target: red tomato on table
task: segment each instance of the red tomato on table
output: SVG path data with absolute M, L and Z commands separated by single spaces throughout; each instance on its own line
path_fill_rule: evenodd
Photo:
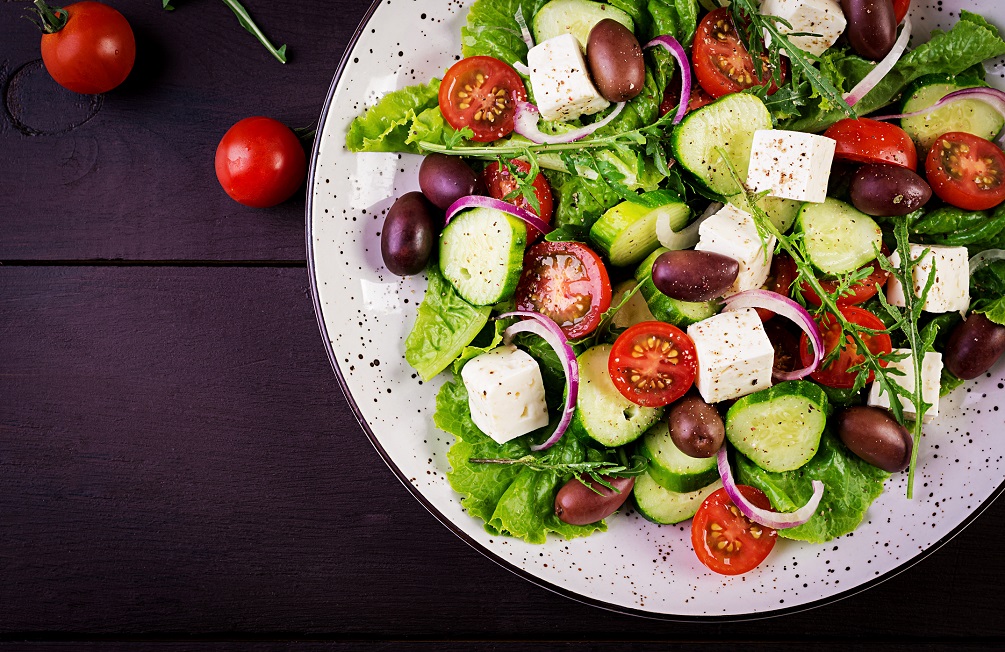
M 283 123 L 264 117 L 251 117 L 239 121 L 224 135 L 216 151 L 215 166 L 218 179 L 227 194 L 237 202 L 251 207 L 262 208 L 274 206 L 290 198 L 300 187 L 306 177 L 306 155 L 296 135 Z
M 474 133 L 472 140 L 480 142 L 490 142 L 506 136 L 514 130 L 515 98 L 520 101 L 528 99 L 522 77 L 508 64 L 489 56 L 473 56 L 457 62 L 446 72 L 440 85 L 438 98 L 441 111 L 448 124 L 458 130 L 468 126 Z
M 927 179 L 934 193 L 945 202 L 967 210 L 985 210 L 996 206 L 1005 200 L 1005 155 L 999 147 L 987 140 L 965 132 L 950 132 L 939 137 L 929 151 L 925 164 Z
M 733 503 L 725 489 L 721 488 L 708 496 L 699 508 L 692 522 L 691 535 L 693 548 L 700 561 L 711 570 L 720 574 L 735 575 L 748 572 L 761 563 L 773 549 L 777 536 L 776 530 L 752 522 L 743 515 Z M 739 490 L 745 498 L 761 509 L 771 509 L 771 505 L 765 494 L 755 487 L 738 485 Z
M 770 84 L 768 94 L 776 92 L 778 87 L 770 76 L 770 69 L 766 57 L 762 57 L 762 79 L 756 77 L 753 60 L 741 41 L 727 8 L 720 8 L 707 14 L 698 26 L 692 49 L 692 57 L 695 76 L 701 86 L 713 99 L 748 88 Z M 784 81 L 786 73 L 784 58 L 781 76 Z
M 41 39 L 41 53 L 45 67 L 54 80 L 62 86 L 74 92 L 84 94 L 98 94 L 107 92 L 118 86 L 127 78 L 135 62 L 136 48 L 134 34 L 126 18 L 112 7 L 96 2 L 81 2 L 62 8 L 40 8 L 39 12 L 46 32 Z
M 667 405 L 683 396 L 693 384 L 697 371 L 697 355 L 693 343 L 685 333 L 675 326 L 664 322 L 650 321 L 633 325 L 620 335 L 613 346 L 609 359 L 609 372 L 614 385 L 623 396 L 636 404 L 648 407 L 659 407 Z
M 901 128 L 892 124 L 866 118 L 851 119 L 847 118 L 838 121 L 826 130 L 823 135 L 836 141 L 835 158 L 864 163 L 885 163 L 916 170 L 918 162 L 916 148 L 910 136 Z

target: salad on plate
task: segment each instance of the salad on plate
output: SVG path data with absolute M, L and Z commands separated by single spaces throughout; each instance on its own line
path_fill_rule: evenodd
M 909 500 L 925 424 L 939 417 L 940 397 L 991 369 L 1005 348 L 1005 93 L 988 86 L 983 62 L 1005 54 L 999 31 L 978 14 L 962 11 L 954 26 L 913 47 L 909 0 L 739 0 L 719 6 L 711 0 L 475 0 L 461 33 L 462 52 L 441 78 L 389 93 L 351 123 L 345 143 L 350 151 L 422 154 L 417 191 L 396 198 L 380 232 L 385 268 L 399 276 L 425 274 L 429 282 L 404 349 L 405 358 L 423 380 L 449 374 L 436 399 L 434 422 L 456 439 L 448 453 L 450 484 L 488 531 L 536 543 L 602 532 L 630 498 L 638 513 L 659 525 L 690 522 L 693 550 L 709 570 L 729 575 L 747 572 L 767 558 L 778 536 L 819 544 L 854 531 L 892 473 L 906 473 Z

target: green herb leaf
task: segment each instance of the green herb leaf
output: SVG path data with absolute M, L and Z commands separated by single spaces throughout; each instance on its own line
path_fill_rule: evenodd
M 261 29 L 256 24 L 242 4 L 236 0 L 223 0 L 224 4 L 234 13 L 242 27 L 255 36 L 277 60 L 284 64 L 287 62 L 286 51 L 286 45 L 276 48 Z

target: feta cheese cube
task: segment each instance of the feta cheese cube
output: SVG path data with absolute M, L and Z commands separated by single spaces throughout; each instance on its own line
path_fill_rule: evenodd
M 935 269 L 935 279 L 923 306 L 923 310 L 934 313 L 943 313 L 957 311 L 966 311 L 970 303 L 969 253 L 966 247 L 913 244 L 909 247 L 912 258 L 917 258 L 927 247 L 930 251 L 913 269 L 913 282 L 915 296 L 919 296 L 925 285 L 933 268 Z M 903 285 L 895 278 L 891 276 L 886 289 L 888 302 L 892 305 L 902 307 L 906 305 Z M 894 252 L 889 258 L 895 267 L 901 263 L 898 253 Z
M 805 51 L 818 56 L 833 45 L 845 30 L 847 22 L 838 0 L 763 0 L 760 7 L 762 14 L 776 16 L 789 22 L 792 26 L 792 30 L 779 23 L 779 29 L 782 33 L 803 32 L 816 34 L 820 36 L 793 36 L 789 38 L 793 45 Z M 770 43 L 770 37 L 765 35 L 766 43 Z
M 748 172 L 747 183 L 754 192 L 769 190 L 769 195 L 798 201 L 821 203 L 826 199 L 828 183 L 837 141 L 823 136 L 795 131 L 777 130 L 757 130 L 754 135 Z
M 925 413 L 924 422 L 933 421 L 939 414 L 940 382 L 943 365 L 941 352 L 927 352 L 922 362 L 922 400 L 932 406 Z M 913 393 L 915 384 L 913 357 L 910 349 L 895 349 L 893 353 L 906 354 L 908 358 L 888 364 L 888 369 L 897 369 L 904 372 L 904 376 L 890 375 L 893 381 Z M 878 381 L 874 381 L 871 386 L 867 403 L 871 406 L 890 408 L 890 396 L 882 390 Z M 917 414 L 912 400 L 899 397 L 906 418 L 915 419 Z
M 773 236 L 769 237 L 766 251 L 751 214 L 731 204 L 727 204 L 699 225 L 699 241 L 694 250 L 718 253 L 733 258 L 739 262 L 739 273 L 733 284 L 726 293 L 726 297 L 745 290 L 760 288 L 766 281 L 769 274 L 772 253 L 774 249 L 776 240 Z
M 747 309 L 723 313 L 688 326 L 687 333 L 694 343 L 698 362 L 696 385 L 703 399 L 709 403 L 738 398 L 769 387 L 771 383 L 774 358 L 774 349 L 755 310 Z
M 594 114 L 608 107 L 610 103 L 602 97 L 593 84 L 578 39 L 571 34 L 563 34 L 542 42 L 531 49 L 528 54 L 528 62 L 531 83 L 537 105 L 543 118 L 549 121 L 571 121 L 583 115 Z
M 527 353 L 512 345 L 499 347 L 477 356 L 466 363 L 461 372 L 462 380 L 468 393 L 468 399 L 472 420 L 479 429 L 500 444 L 548 425 L 549 419 L 542 376 L 538 363 Z

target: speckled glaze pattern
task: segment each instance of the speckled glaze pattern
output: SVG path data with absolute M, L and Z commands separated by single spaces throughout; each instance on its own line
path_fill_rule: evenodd
M 350 154 L 343 145 L 350 120 L 389 91 L 440 76 L 460 55 L 459 35 L 469 3 L 434 0 L 380 0 L 372 9 L 335 77 L 313 156 L 307 208 L 307 241 L 313 290 L 320 323 L 333 365 L 363 427 L 394 472 L 431 513 L 464 540 L 513 571 L 538 584 L 595 605 L 641 615 L 675 618 L 747 618 L 801 609 L 852 594 L 904 568 L 943 543 L 975 517 L 1000 490 L 1003 479 L 1005 447 L 999 403 L 1005 394 L 1005 365 L 999 364 L 991 373 L 962 387 L 944 401 L 938 422 L 927 427 L 921 450 L 915 500 L 905 499 L 906 475 L 894 477 L 856 532 L 821 546 L 780 540 L 766 563 L 746 575 L 728 578 L 707 572 L 691 550 L 689 524 L 657 527 L 628 508 L 608 520 L 609 532 L 571 541 L 553 538 L 541 546 L 486 533 L 481 522 L 466 515 L 446 479 L 446 452 L 453 438 L 437 429 L 432 422 L 435 395 L 443 380 L 423 384 L 403 358 L 403 340 L 409 331 L 426 285 L 424 277 L 397 278 L 382 267 L 379 240 L 383 219 L 394 197 L 417 188 L 418 155 Z M 951 26 L 961 7 L 974 7 L 974 1 L 946 0 L 936 3 L 914 2 L 915 42 L 926 40 L 931 29 Z M 977 9 L 993 22 L 1005 27 L 1005 5 L 984 1 Z M 989 80 L 1005 89 L 1005 61 L 989 62 Z

